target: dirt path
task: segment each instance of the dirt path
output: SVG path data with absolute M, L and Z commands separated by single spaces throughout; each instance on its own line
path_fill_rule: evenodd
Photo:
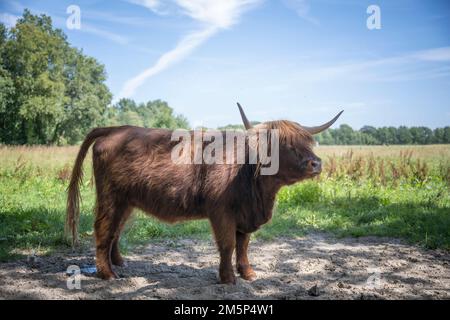
M 250 257 L 259 278 L 251 283 L 240 279 L 235 287 L 217 284 L 218 255 L 212 242 L 196 240 L 165 241 L 152 244 L 140 251 L 126 256 L 128 266 L 116 269 L 122 279 L 106 282 L 91 275 L 81 275 L 81 290 L 68 290 L 66 284 L 68 277 L 64 272 L 69 265 L 91 265 L 95 262 L 93 252 L 82 254 L 59 254 L 48 257 L 40 257 L 33 263 L 22 261 L 0 264 L 0 298 L 7 299 L 192 299 L 401 299 L 429 298 L 436 299 L 450 299 L 450 252 L 421 249 L 392 239 L 366 238 L 355 239 L 351 238 L 339 239 L 323 234 L 311 234 L 306 237 L 273 241 L 253 241 L 250 247 Z M 318 290 L 308 290 L 316 285 Z

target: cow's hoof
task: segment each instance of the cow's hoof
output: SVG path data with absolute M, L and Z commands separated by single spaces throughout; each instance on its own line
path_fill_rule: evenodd
M 108 272 L 102 271 L 98 271 L 97 273 L 98 277 L 104 280 L 109 280 L 118 279 L 119 277 L 116 273 L 112 271 Z
M 240 273 L 241 277 L 245 280 L 250 281 L 252 281 L 256 279 L 256 273 L 250 268 L 241 272 Z
M 256 279 L 256 274 L 250 265 L 242 265 L 237 268 L 240 275 L 243 279 L 248 281 L 252 281 Z
M 236 278 L 234 274 L 228 274 L 224 275 L 221 275 L 220 278 L 220 283 L 223 284 L 236 284 Z
M 123 258 L 121 257 L 114 257 L 116 258 L 111 258 L 111 261 L 113 265 L 117 266 L 122 267 L 126 266 L 126 264 Z
M 242 279 L 249 281 L 255 280 L 256 278 L 256 274 L 252 267 L 250 265 L 246 264 L 244 265 L 239 265 L 237 266 L 237 270 L 239 273 Z

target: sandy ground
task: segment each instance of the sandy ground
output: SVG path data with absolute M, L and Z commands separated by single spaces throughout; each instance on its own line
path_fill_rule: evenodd
M 122 279 L 104 282 L 91 275 L 79 275 L 81 289 L 68 290 L 66 280 L 71 280 L 65 271 L 69 265 L 92 265 L 94 261 L 94 251 L 82 253 L 61 253 L 50 256 L 37 257 L 36 261 L 19 261 L 0 264 L 0 299 L 7 299 L 450 299 L 450 252 L 445 251 L 427 250 L 391 239 L 379 238 L 351 238 L 337 239 L 327 234 L 312 234 L 301 238 L 279 239 L 275 241 L 252 241 L 250 248 L 250 257 L 258 276 L 257 280 L 248 282 L 239 278 L 235 286 L 218 284 L 218 254 L 212 242 L 197 240 L 160 241 L 126 256 L 127 267 L 115 268 Z

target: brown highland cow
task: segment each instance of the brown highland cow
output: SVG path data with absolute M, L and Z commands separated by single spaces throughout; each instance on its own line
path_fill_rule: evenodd
M 279 168 L 277 173 L 272 175 L 260 175 L 260 164 L 245 163 L 241 164 L 181 164 L 172 162 L 171 153 L 177 142 L 171 139 L 173 131 L 165 129 L 151 129 L 128 126 L 93 129 L 86 137 L 77 156 L 72 174 L 68 192 L 66 230 L 71 233 L 74 245 L 77 241 L 79 214 L 79 185 L 82 178 L 82 164 L 89 148 L 93 144 L 93 166 L 97 196 L 95 216 L 96 263 L 98 275 L 104 279 L 117 278 L 111 265 L 123 265 L 123 260 L 119 251 L 119 236 L 133 209 L 137 208 L 168 223 L 193 219 L 209 219 L 220 254 L 219 274 L 221 283 L 235 283 L 235 275 L 232 264 L 232 255 L 236 248 L 236 268 L 243 279 L 252 280 L 256 276 L 246 256 L 251 233 L 271 219 L 276 194 L 281 187 L 318 175 L 321 171 L 321 160 L 311 151 L 314 144 L 312 135 L 327 129 L 335 122 L 342 112 L 326 124 L 316 127 L 306 127 L 290 121 L 271 121 L 252 127 L 238 104 L 246 130 L 240 133 L 248 145 L 250 132 L 277 129 L 279 141 Z M 209 145 L 204 141 L 203 146 Z

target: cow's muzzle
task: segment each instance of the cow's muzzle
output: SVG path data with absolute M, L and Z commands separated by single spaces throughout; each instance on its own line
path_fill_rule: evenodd
M 306 160 L 303 164 L 304 169 L 305 168 L 308 175 L 315 176 L 320 174 L 322 170 L 322 163 L 320 158 L 313 158 L 315 159 L 310 159 Z

